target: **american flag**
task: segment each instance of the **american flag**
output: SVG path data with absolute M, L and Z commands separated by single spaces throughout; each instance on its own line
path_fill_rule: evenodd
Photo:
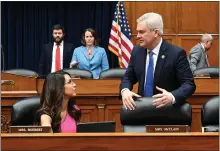
M 130 39 L 131 39 L 131 33 L 130 29 L 126 15 L 125 9 L 123 3 L 124 2 L 118 2 L 116 6 L 116 9 L 114 14 L 114 18 L 112 23 L 112 27 L 109 40 L 109 43 L 108 47 L 110 51 L 117 55 L 119 60 L 119 64 L 121 68 L 127 68 L 130 58 L 133 47 L 133 45 Z

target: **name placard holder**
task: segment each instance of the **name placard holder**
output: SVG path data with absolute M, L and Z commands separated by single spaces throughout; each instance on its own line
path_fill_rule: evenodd
M 183 132 L 187 133 L 185 132 L 190 132 L 190 127 L 187 125 L 146 125 L 146 132 L 151 133 L 178 133 Z
M 47 126 L 10 126 L 9 129 L 9 133 L 51 133 L 51 127 Z
M 209 74 L 194 74 L 194 76 L 193 74 L 194 78 L 198 79 L 199 78 L 211 78 Z

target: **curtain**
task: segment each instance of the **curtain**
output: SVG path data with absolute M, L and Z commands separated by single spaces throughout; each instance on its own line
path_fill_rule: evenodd
M 66 35 L 65 36 L 65 41 L 72 43 L 77 47 L 81 45 L 81 38 L 83 31 L 87 28 L 94 28 L 96 31 L 100 40 L 100 46 L 105 48 L 108 57 L 110 68 L 118 67 L 118 61 L 117 57 L 113 53 L 108 50 L 108 44 L 110 32 L 116 4 L 117 2 L 110 1 L 106 2 L 59 2 L 60 1 L 52 2 L 9 2 L 5 1 L 1 3 L 1 42 L 3 49 L 4 53 L 5 69 L 21 68 L 28 69 L 38 72 L 39 61 L 42 45 L 47 43 L 52 42 L 52 26 L 56 24 L 60 24 L 64 27 Z

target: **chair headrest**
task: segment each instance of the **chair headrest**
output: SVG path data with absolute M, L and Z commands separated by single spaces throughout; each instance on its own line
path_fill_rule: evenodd
M 33 96 L 35 97 L 31 97 L 23 99 L 18 102 L 17 102 L 13 105 L 12 110 L 11 119 L 12 125 L 16 126 L 17 125 L 32 125 L 35 119 L 36 113 L 36 112 L 40 107 L 40 96 Z
M 122 126 L 123 125 L 190 125 L 191 123 L 191 106 L 187 103 L 184 104 L 180 106 L 168 105 L 164 107 L 160 108 L 156 108 L 156 107 L 152 105 L 152 101 L 155 99 L 151 97 L 144 97 L 142 98 L 136 98 L 135 101 L 136 105 L 136 109 L 134 110 L 126 110 L 122 105 L 120 117 Z
M 19 75 L 25 76 L 36 77 L 39 75 L 34 71 L 26 69 L 8 69 L 10 70 L 6 70 L 3 72 L 8 73 Z
M 77 69 L 63 69 L 63 71 L 67 72 L 72 76 L 78 76 L 83 79 L 92 78 L 93 77 L 91 72 L 87 70 Z
M 203 104 L 202 109 L 202 124 L 203 126 L 208 125 L 219 125 L 219 96 L 215 96 L 215 97 L 210 98 L 207 102 Z
M 219 68 L 217 67 L 207 67 L 205 68 L 200 68 L 194 71 L 194 74 L 199 75 L 203 75 L 201 74 L 206 75 L 210 75 L 212 77 L 219 77 Z
M 122 78 L 124 76 L 126 69 L 124 68 L 111 68 L 113 69 L 109 69 L 105 71 L 101 72 L 100 77 L 100 79 L 107 78 Z

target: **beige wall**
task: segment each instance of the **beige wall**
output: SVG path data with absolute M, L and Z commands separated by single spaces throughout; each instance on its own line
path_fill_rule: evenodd
M 132 34 L 132 39 L 136 45 L 139 42 L 135 40 L 136 36 L 136 19 L 146 12 L 155 12 L 161 14 L 163 18 L 164 22 L 164 38 L 173 43 L 185 49 L 187 54 L 193 46 L 199 42 L 200 35 L 206 33 L 214 34 L 214 40 L 213 45 L 209 52 L 208 52 L 210 64 L 212 66 L 219 66 L 219 6 L 219 2 L 124 2 L 128 19 Z

